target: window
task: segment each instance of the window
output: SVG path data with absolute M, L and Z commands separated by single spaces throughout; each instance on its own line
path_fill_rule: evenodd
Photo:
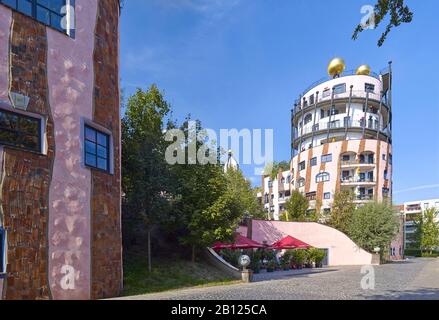
M 392 154 L 389 154 L 389 163 L 391 166 L 393 162 L 393 158 Z
M 317 166 L 317 157 L 315 157 L 310 160 L 310 165 L 311 167 L 316 166 Z
M 292 179 L 291 175 L 288 175 L 287 179 L 287 183 L 290 184 Z
M 315 103 L 314 94 L 309 97 L 309 101 L 310 105 L 313 105 Z
M 331 193 L 324 193 L 324 199 L 327 200 L 331 199 Z
M 322 96 L 324 98 L 328 97 L 329 95 L 330 97 L 330 89 L 327 89 L 323 91 Z
M 326 182 L 330 181 L 330 174 L 326 172 L 325 172 L 318 174 L 316 177 L 316 183 Z
M 303 162 L 299 163 L 299 171 L 301 171 L 305 170 L 306 166 L 306 165 L 305 161 L 301 161 Z
M 317 193 L 315 192 L 309 192 L 311 193 L 307 193 L 306 196 L 306 197 L 308 201 L 312 201 L 316 200 L 316 197 Z
M 305 186 L 305 179 L 303 178 L 301 178 L 298 183 L 298 187 L 300 188 Z
M 365 91 L 370 93 L 374 93 L 375 89 L 375 85 L 367 83 L 365 85 Z
M 388 198 L 390 193 L 390 189 L 388 188 L 383 188 L 382 190 L 383 196 L 384 198 Z
M 332 154 L 327 154 L 329 155 L 323 155 L 321 158 L 321 162 L 324 163 L 332 162 Z
M 350 160 L 350 155 L 343 155 L 342 157 L 342 161 L 345 162 L 351 161 Z
M 6 273 L 6 243 L 5 238 L 6 240 L 4 229 L 0 227 L 0 274 L 5 273 Z
M 284 193 L 279 193 L 279 199 L 284 199 Z
M 384 173 L 384 178 L 385 180 L 389 180 L 388 175 L 388 170 L 385 170 Z
M 0 110 L 0 144 L 11 146 L 35 152 L 41 152 L 41 119 L 39 119 L 4 110 Z
M 281 180 L 281 184 L 285 184 L 286 180 L 287 179 L 283 178 Z
M 272 188 L 273 186 L 273 182 L 269 180 L 268 183 L 268 188 Z
M 307 114 L 305 117 L 304 121 L 304 125 L 308 124 L 308 123 L 312 122 L 312 114 Z
M 110 140 L 109 135 L 103 133 L 95 129 L 85 125 L 85 165 L 94 168 L 108 172 L 110 171 L 110 150 L 109 148 L 110 144 Z
M 269 203 L 269 195 L 266 193 L 264 196 L 264 202 L 265 204 Z
M 346 92 L 346 84 L 344 83 L 345 84 L 341 84 L 334 86 L 334 94 L 341 94 Z
M 290 197 L 291 196 L 291 192 L 288 190 L 289 191 L 285 191 L 285 197 Z
M 0 0 L 0 3 L 10 7 L 15 10 L 33 18 L 42 23 L 61 32 L 66 33 L 70 36 L 73 36 L 73 30 L 67 30 L 63 28 L 62 20 L 67 17 L 67 25 L 70 24 L 71 15 L 66 15 L 66 5 L 74 6 L 74 0 Z
M 383 161 L 386 161 L 386 154 L 383 154 L 382 157 Z
M 424 203 L 424 210 L 430 209 L 429 208 L 429 203 Z

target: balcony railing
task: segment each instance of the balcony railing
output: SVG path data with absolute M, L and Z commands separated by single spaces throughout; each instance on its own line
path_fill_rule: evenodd
M 341 180 L 342 183 L 374 183 L 376 182 L 374 178 L 364 178 L 357 176 L 353 176 L 355 177 L 342 177 Z
M 336 129 L 344 129 L 355 128 L 360 129 L 364 128 L 370 130 L 378 131 L 379 126 L 380 127 L 379 131 L 387 135 L 390 135 L 390 130 L 381 126 L 375 121 L 365 121 L 367 122 L 361 121 L 342 121 L 338 120 L 324 123 L 317 124 L 312 126 L 308 126 L 303 128 L 296 129 L 296 136 L 300 137 L 302 134 L 302 136 L 321 131 Z
M 341 161 L 341 165 L 343 166 L 356 165 L 373 165 L 376 163 L 372 160 L 370 161 L 368 160 L 351 160 L 347 161 Z
M 358 201 L 370 201 L 374 200 L 374 195 L 358 195 L 354 198 Z
M 310 101 L 306 100 L 299 100 L 301 99 L 296 100 L 295 105 L 294 114 L 296 114 L 307 108 L 315 105 L 315 102 L 320 103 L 332 100 L 332 91 L 330 91 L 329 94 L 325 94 L 319 93 L 318 99 L 315 98 Z M 352 98 L 355 99 L 361 98 L 362 99 L 366 99 L 367 97 L 371 100 L 386 102 L 385 96 L 383 96 L 379 93 L 371 91 L 361 90 L 352 90 Z M 350 88 L 344 92 L 334 93 L 334 100 L 341 99 L 346 99 L 350 97 Z

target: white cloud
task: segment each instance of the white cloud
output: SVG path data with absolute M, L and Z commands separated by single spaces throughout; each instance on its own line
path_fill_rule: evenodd
M 401 190 L 395 191 L 394 194 L 399 194 L 412 191 L 424 190 L 428 189 L 432 189 L 439 188 L 439 184 L 433 184 L 431 185 L 423 185 L 414 187 Z

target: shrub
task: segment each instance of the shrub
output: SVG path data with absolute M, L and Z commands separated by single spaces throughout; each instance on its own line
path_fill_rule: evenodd
M 303 266 L 306 260 L 307 256 L 307 254 L 305 250 L 295 250 L 293 251 L 292 252 L 292 259 L 294 263 L 295 264 L 299 266 Z

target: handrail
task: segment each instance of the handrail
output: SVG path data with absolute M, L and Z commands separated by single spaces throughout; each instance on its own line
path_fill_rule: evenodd
M 373 178 L 361 178 L 358 176 L 354 176 L 356 177 L 352 177 L 342 178 L 340 179 L 342 183 L 374 183 L 377 181 Z
M 315 132 L 323 131 L 328 129 L 359 128 L 363 128 L 364 124 L 364 121 L 349 121 L 349 123 L 344 123 L 340 120 L 330 122 L 320 123 L 313 126 L 309 126 L 296 130 L 298 131 L 296 137 L 299 138 L 311 133 Z M 366 129 L 373 130 L 377 131 L 379 126 L 376 122 L 366 121 Z M 389 134 L 388 129 L 381 126 L 380 131 L 385 134 Z

